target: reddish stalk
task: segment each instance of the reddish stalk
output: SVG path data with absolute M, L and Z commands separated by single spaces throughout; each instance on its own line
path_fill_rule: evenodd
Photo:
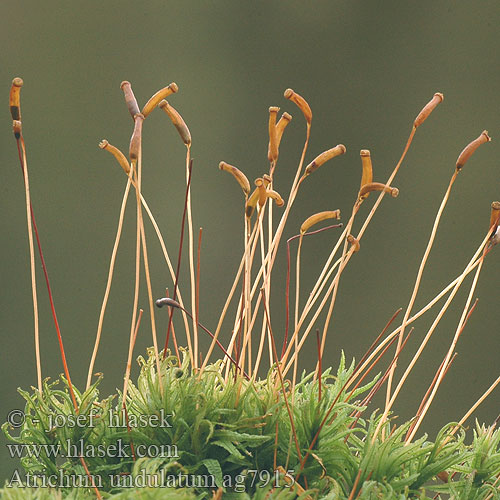
M 384 328 L 374 341 L 370 346 L 361 359 L 358 363 L 353 372 L 352 378 L 354 379 L 356 375 L 361 368 L 363 364 L 366 360 L 384 334 L 385 334 L 387 330 L 402 310 L 400 307 L 393 315 L 387 323 Z
M 360 378 L 351 391 L 345 399 L 346 403 L 351 397 L 355 390 L 360 386 L 362 382 L 375 366 L 392 344 L 396 338 L 393 338 L 389 343 L 382 351 L 373 362 L 367 369 Z M 413 327 L 404 340 L 406 342 L 410 336 L 413 331 Z M 399 354 L 404 346 L 403 343 L 401 347 L 397 353 L 399 357 Z
M 102 497 L 96 485 L 95 484 L 93 476 L 91 475 L 87 465 L 83 457 L 80 456 L 79 458 L 82 465 L 85 471 L 87 476 L 90 480 L 93 488 L 95 492 L 98 499 L 98 500 L 102 500 Z
M 375 395 L 380 389 L 389 376 L 390 371 L 395 361 L 394 357 L 385 372 L 382 378 L 378 381 L 365 398 L 361 401 L 360 406 L 367 407 Z M 364 410 L 360 410 L 352 413 L 350 417 L 356 417 L 355 421 L 350 425 L 351 429 L 355 427 L 360 417 Z M 397 359 L 414 329 L 412 328 L 403 342 L 400 349 L 397 353 L 396 359 Z M 348 442 L 349 434 L 347 434 L 343 442 Z M 391 339 L 391 344 L 393 343 L 395 339 Z
M 55 309 L 52 292 L 46 265 L 42 249 L 32 204 L 30 200 L 30 212 L 41 262 L 47 289 L 53 319 L 57 334 L 61 358 L 66 379 L 68 383 L 68 387 L 73 404 L 76 413 L 78 413 L 78 406 L 74 392 L 69 370 L 67 363 L 61 332 Z M 26 152 L 24 140 L 21 135 L 20 141 L 21 139 L 22 156 L 19 146 L 19 139 L 17 139 L 18 149 L 21 166 L 24 175 Z
M 157 299 L 156 302 L 157 307 L 162 307 L 165 305 L 172 307 L 178 308 L 182 311 L 193 321 L 194 321 L 193 315 L 183 307 L 177 302 L 175 302 L 171 299 Z M 236 362 L 231 356 L 220 342 L 215 338 L 214 334 L 203 325 L 199 322 L 197 322 L 197 326 L 198 326 L 204 331 L 214 340 L 216 344 L 222 351 L 227 358 L 236 366 L 237 366 Z M 248 381 L 250 378 L 247 373 L 242 370 L 242 373 Z
M 182 218 L 180 240 L 176 272 L 175 279 L 173 296 L 173 300 L 176 300 L 178 283 L 181 261 L 183 243 L 185 226 L 185 222 L 190 188 L 192 171 L 193 159 L 191 159 L 189 164 L 188 175 L 185 198 L 183 213 Z M 169 321 L 167 331 L 165 344 L 164 348 L 163 359 L 165 359 L 169 341 L 172 323 L 173 311 L 170 307 L 169 316 Z M 190 344 L 190 339 L 188 334 L 188 344 Z

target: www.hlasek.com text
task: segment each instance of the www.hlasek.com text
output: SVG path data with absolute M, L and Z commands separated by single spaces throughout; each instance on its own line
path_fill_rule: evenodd
M 19 443 L 7 445 L 11 458 L 21 458 L 25 457 L 36 458 L 43 456 L 51 458 L 61 457 L 66 458 L 129 458 L 134 456 L 137 458 L 145 457 L 152 458 L 179 458 L 177 445 L 165 444 L 158 445 L 154 444 L 140 444 L 134 445 L 133 451 L 130 445 L 119 438 L 115 443 L 107 444 L 100 444 L 96 445 L 87 443 L 82 439 L 73 443 L 68 438 L 64 446 L 60 443 L 54 444 L 23 444 Z

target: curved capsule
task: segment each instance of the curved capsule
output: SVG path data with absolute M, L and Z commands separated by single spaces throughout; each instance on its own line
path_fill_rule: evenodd
M 457 171 L 461 170 L 461 169 L 471 156 L 481 144 L 491 141 L 491 139 L 488 134 L 488 131 L 484 130 L 475 140 L 470 143 L 463 149 L 458 158 L 456 163 L 456 167 Z
M 20 94 L 21 88 L 23 85 L 23 80 L 19 77 L 15 77 L 12 81 L 9 97 L 9 103 L 11 115 L 13 120 L 20 121 L 21 119 Z
M 284 112 L 280 119 L 277 123 L 276 126 L 276 130 L 278 146 L 278 149 L 282 138 L 283 133 L 285 129 L 292 119 L 292 117 L 289 113 L 285 112 Z
M 178 91 L 178 87 L 176 83 L 172 81 L 172 83 L 156 92 L 147 102 L 143 108 L 142 113 L 146 118 L 150 114 L 153 109 L 158 106 L 161 101 L 173 93 L 175 93 Z
M 268 159 L 271 163 L 273 161 L 275 162 L 278 158 L 278 144 L 276 124 L 277 118 L 277 114 L 279 110 L 279 107 L 273 106 L 269 108 L 268 130 L 269 134 Z
M 123 81 L 120 86 L 124 94 L 126 104 L 133 120 L 135 116 L 140 113 L 139 107 L 131 86 L 130 82 L 126 81 Z
M 127 175 L 130 173 L 130 166 L 125 156 L 119 149 L 112 145 L 105 139 L 99 143 L 99 148 L 106 150 L 112 154 L 116 159 L 120 165 Z
M 279 194 L 279 193 L 271 189 L 270 189 L 266 191 L 267 197 L 273 199 L 275 202 L 276 206 L 280 207 L 284 205 L 284 201 L 280 195 Z
M 312 120 L 312 112 L 310 107 L 306 100 L 302 96 L 298 94 L 294 91 L 289 88 L 285 90 L 284 95 L 285 98 L 292 101 L 293 103 L 297 105 L 302 112 L 308 124 L 310 125 Z
M 248 196 L 250 192 L 250 184 L 248 179 L 242 171 L 235 167 L 223 161 L 219 162 L 219 169 L 225 171 L 229 173 L 233 176 L 240 186 L 244 192 L 245 196 Z
M 414 121 L 414 127 L 416 128 L 422 124 L 428 117 L 437 106 L 440 103 L 444 100 L 444 94 L 437 92 L 429 102 L 422 109 Z
M 311 227 L 320 222 L 324 220 L 331 219 L 331 218 L 340 219 L 340 210 L 336 210 L 332 211 L 323 211 L 312 215 L 306 219 L 303 223 L 300 228 L 300 233 L 302 234 L 308 231 Z
M 366 184 L 362 187 L 358 195 L 360 200 L 364 199 L 370 192 L 375 191 L 383 191 L 390 194 L 394 199 L 399 195 L 399 191 L 397 188 L 385 185 L 386 184 L 375 182 L 371 182 L 373 183 Z
M 373 179 L 373 171 L 372 166 L 371 155 L 369 150 L 361 150 L 360 153 L 362 164 L 362 177 L 361 179 L 360 190 L 364 185 L 372 183 Z M 362 199 L 366 198 L 369 194 L 369 192 L 364 195 Z
M 185 122 L 179 112 L 165 100 L 162 100 L 158 105 L 169 117 L 173 124 L 176 128 L 182 140 L 187 147 L 191 144 L 191 135 L 189 130 Z
M 327 161 L 335 157 L 343 154 L 346 152 L 346 148 L 343 144 L 339 144 L 339 145 L 324 152 L 319 155 L 306 167 L 305 172 L 305 176 L 309 175 L 315 171 Z

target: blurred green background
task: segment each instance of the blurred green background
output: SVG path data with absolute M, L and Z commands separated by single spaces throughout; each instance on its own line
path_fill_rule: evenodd
M 398 200 L 385 199 L 341 281 L 324 364 L 337 364 L 341 350 L 358 359 L 397 308 L 406 306 L 435 215 L 461 149 L 487 128 L 494 141 L 482 147 L 461 172 L 445 213 L 415 307 L 423 305 L 461 272 L 487 231 L 491 201 L 500 199 L 498 129 L 500 75 L 497 55 L 500 6 L 497 1 L 471 2 L 225 1 L 88 1 L 82 2 L 3 0 L 0 9 L 0 78 L 5 108 L 0 123 L 0 154 L 3 177 L 0 187 L 1 281 L 1 421 L 11 409 L 24 407 L 16 388 L 36 384 L 29 263 L 23 187 L 7 104 L 11 78 L 23 77 L 22 116 L 28 150 L 32 196 L 73 381 L 79 388 L 84 385 L 103 294 L 125 178 L 111 156 L 97 148 L 102 137 L 127 152 L 132 126 L 119 85 L 122 80 L 130 80 L 141 105 L 158 89 L 175 80 L 181 91 L 169 100 L 183 115 L 192 132 L 194 165 L 192 192 L 195 230 L 203 226 L 200 319 L 213 330 L 242 251 L 241 216 L 242 194 L 232 179 L 217 169 L 220 159 L 239 166 L 252 180 L 266 171 L 268 106 L 277 105 L 294 116 L 282 142 L 274 187 L 287 199 L 304 138 L 304 120 L 298 110 L 282 96 L 288 86 L 307 97 L 314 115 L 308 162 L 320 152 L 343 142 L 349 153 L 322 168 L 302 186 L 285 237 L 294 235 L 305 218 L 316 211 L 340 208 L 346 221 L 359 186 L 361 167 L 358 150 L 368 148 L 372 153 L 376 180 L 385 182 L 399 157 L 416 114 L 437 90 L 446 98 L 416 135 L 412 148 L 394 183 L 401 190 Z M 480 300 L 457 347 L 458 355 L 421 429 L 433 435 L 448 421 L 459 419 L 499 374 L 498 290 L 500 262 L 497 250 L 488 257 L 476 294 Z M 165 115 L 157 110 L 145 122 L 143 191 L 159 221 L 172 254 L 176 255 L 184 190 L 184 147 Z M 126 358 L 133 291 L 135 232 L 135 210 L 130 202 L 96 371 L 104 371 L 103 396 L 121 385 Z M 451 341 L 468 289 L 467 284 L 440 325 L 396 405 L 395 412 L 402 419 L 413 415 Z M 38 276 L 43 375 L 57 377 L 62 368 L 41 272 Z M 336 235 L 330 231 L 304 242 L 302 283 L 307 294 Z M 286 256 L 279 253 L 274 284 L 273 328 L 281 340 L 284 322 L 284 271 Z M 171 287 L 154 234 L 148 225 L 154 294 L 161 297 L 165 286 Z M 476 412 L 478 420 L 491 423 L 500 411 L 498 390 Z M 408 360 L 434 318 L 434 312 L 417 324 L 402 360 Z M 3 437 L 0 450 L 0 477 L 10 477 L 17 463 L 8 456 Z M 140 355 L 152 341 L 146 312 L 135 352 Z M 305 348 L 302 366 L 312 368 L 316 355 L 313 341 Z M 160 333 L 165 331 L 167 314 L 156 314 Z M 374 196 L 364 205 L 357 223 L 363 221 Z M 181 278 L 187 295 L 187 274 L 184 267 Z M 147 311 L 146 294 L 139 303 Z

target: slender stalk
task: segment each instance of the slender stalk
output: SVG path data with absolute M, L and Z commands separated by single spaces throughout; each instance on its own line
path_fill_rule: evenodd
M 119 217 L 118 225 L 109 266 L 107 281 L 104 295 L 101 307 L 94 347 L 88 371 L 86 389 L 90 388 L 93 370 L 100 342 L 104 318 L 114 273 L 115 262 L 122 231 L 125 210 L 131 184 L 133 171 L 131 169 L 122 200 Z
M 242 257 L 230 291 L 227 297 L 220 316 L 218 322 L 214 335 L 214 339 L 211 344 L 200 369 L 200 373 L 203 371 L 212 353 L 215 343 L 215 339 L 218 339 L 219 334 L 229 306 L 232 299 L 241 275 L 247 254 L 250 250 L 252 246 L 252 242 L 254 241 L 257 227 L 255 227 L 245 246 L 244 252 Z M 232 353 L 232 343 L 230 343 L 228 347 L 228 352 Z
M 51 311 L 55 327 L 58 340 L 61 358 L 66 379 L 68 383 L 68 388 L 73 404 L 76 413 L 78 413 L 78 406 L 74 392 L 69 370 L 67 363 L 63 342 L 61 331 L 57 317 L 51 288 L 47 269 L 41 245 L 40 239 L 32 205 L 30 200 L 30 214 L 41 263 L 47 289 Z M 21 143 L 22 157 L 22 161 L 21 166 L 24 172 L 27 168 L 27 162 L 26 149 L 23 136 L 21 135 L 20 139 Z
M 340 277 L 342 271 L 342 267 L 340 267 L 335 278 L 332 282 L 323 299 L 314 314 L 300 341 L 296 347 L 293 355 L 284 370 L 285 376 L 290 368 L 290 365 L 293 364 L 310 332 L 315 322 L 322 310 L 326 302 L 332 293 L 336 286 Z M 306 319 L 303 314 L 302 317 L 290 340 L 290 344 L 285 353 L 283 359 L 285 363 L 290 352 L 292 345 L 292 340 L 295 342 L 296 337 L 302 324 L 302 319 Z M 343 262 L 344 267 L 348 263 L 350 254 L 351 256 L 353 249 L 349 249 L 348 257 Z M 342 258 L 338 259 L 340 263 Z
M 147 203 L 142 194 L 141 195 L 141 201 L 146 212 L 152 224 L 155 231 L 161 247 L 166 262 L 173 282 L 175 283 L 176 279 L 176 275 L 171 262 L 164 240 L 159 228 L 153 215 Z M 183 316 L 184 324 L 186 330 L 188 339 L 190 338 L 190 331 L 187 316 L 184 311 L 181 311 Z M 184 304 L 179 285 L 177 288 L 177 300 L 184 308 Z
M 198 335 L 197 324 L 199 320 L 199 303 L 200 281 L 200 273 L 201 251 L 202 229 L 200 226 L 199 230 L 197 251 L 196 270 L 195 300 L 195 306 L 194 313 L 195 311 L 194 320 L 193 320 L 196 325 L 196 330 L 194 330 L 195 348 L 195 352 L 197 352 L 198 346 Z
M 450 193 L 459 171 L 455 170 L 452 176 L 436 216 L 426 249 L 422 258 L 415 282 L 411 297 L 404 315 L 401 326 L 397 347 L 396 349 L 398 349 L 401 343 L 406 325 L 408 319 L 414 304 L 419 288 L 424 269 L 434 242 L 435 238 L 442 214 L 449 198 Z M 389 375 L 386 393 L 386 406 L 390 399 L 393 378 L 397 363 L 394 364 Z
M 427 400 L 437 380 L 439 374 L 441 370 L 445 364 L 445 359 L 443 359 L 430 384 L 423 398 L 415 415 L 416 418 L 408 430 L 405 439 L 405 443 L 413 429 L 417 421 L 421 414 Z M 446 375 L 457 355 L 457 353 L 455 353 L 448 364 L 448 365 L 445 369 L 445 375 Z
M 246 252 L 243 259 L 249 258 L 249 266 L 253 262 L 255 255 L 256 248 L 259 241 L 259 237 L 258 224 L 256 223 L 252 231 L 253 235 L 251 237 L 248 245 L 246 250 L 250 253 L 248 257 Z M 239 316 L 237 312 L 237 317 L 234 324 L 233 331 L 230 341 L 228 345 L 228 352 L 231 353 L 234 346 L 235 340 L 238 334 L 239 325 L 241 322 L 244 315 Z M 257 301 L 259 305 L 261 296 L 259 295 Z M 253 320 L 249 326 L 250 330 L 253 325 Z M 265 212 L 261 211 L 259 215 L 260 216 Z M 221 324 L 219 319 L 218 330 Z M 254 317 L 255 317 L 257 310 L 255 310 Z M 226 301 L 226 305 L 229 303 Z M 245 303 L 242 301 L 243 305 Z M 242 300 L 242 297 L 239 299 Z
M 287 346 L 289 327 L 289 305 L 290 271 L 290 243 L 294 240 L 300 238 L 301 234 L 298 234 L 293 236 L 287 240 L 287 263 L 286 286 L 285 296 L 286 312 L 285 311 L 286 318 L 285 333 L 281 355 L 283 357 Z M 333 228 L 337 228 L 342 227 L 342 224 L 335 224 L 310 232 L 304 233 L 304 236 L 313 235 Z M 327 276 L 328 280 L 333 270 L 330 270 L 330 272 Z M 311 299 L 311 296 L 309 296 L 308 303 Z M 317 300 L 317 296 L 313 301 Z M 321 293 L 322 287 L 320 291 Z
M 300 266 L 301 250 L 303 238 L 303 234 L 300 234 L 297 250 L 296 261 L 296 278 L 295 289 L 296 287 L 295 306 L 294 327 L 296 330 L 298 323 L 299 307 L 300 285 Z M 294 345 L 295 352 L 292 377 L 292 399 L 295 393 L 295 389 L 297 377 L 298 365 L 298 336 L 295 336 Z M 292 404 L 294 403 L 293 398 L 292 400 Z
M 191 144 L 187 144 L 186 161 L 186 199 L 187 215 L 188 237 L 188 251 L 190 275 L 191 297 L 191 310 L 196 313 L 196 280 L 194 264 L 194 241 L 192 215 L 191 198 L 191 186 L 192 166 L 190 158 L 190 150 Z M 193 358 L 195 371 L 198 367 L 198 332 L 197 319 L 195 315 L 193 322 Z M 176 295 L 176 290 L 174 290 L 174 295 Z
M 272 341 L 273 353 L 278 374 L 280 381 L 281 388 L 283 396 L 289 417 L 292 433 L 294 440 L 296 448 L 297 455 L 300 461 L 302 457 L 296 431 L 292 412 L 288 401 L 287 392 L 285 388 L 283 375 L 281 370 L 280 363 L 277 353 L 274 337 L 271 326 L 269 322 L 269 318 L 267 308 L 267 302 L 265 297 L 263 297 L 263 301 L 264 313 L 268 321 L 268 326 L 270 333 Z M 261 288 L 262 295 L 265 295 L 265 290 Z
M 454 435 L 458 430 L 465 422 L 475 411 L 480 405 L 493 391 L 500 383 L 500 375 L 482 395 L 466 413 L 454 427 L 450 433 L 450 436 Z M 441 447 L 442 448 L 449 440 L 449 438 L 446 438 Z
M 491 236 L 491 228 L 490 230 L 476 252 L 455 284 L 451 293 L 435 319 L 422 342 L 395 389 L 378 425 L 372 439 L 372 443 L 375 442 L 378 433 L 402 387 L 407 378 L 435 330 L 439 322 L 453 299 L 468 273 L 467 272 L 482 251 Z
M 477 284 L 484 260 L 483 258 L 482 258 L 476 271 L 471 288 L 459 322 L 453 339 L 445 358 L 443 366 L 439 373 L 438 377 L 430 395 L 427 400 L 422 410 L 421 414 L 417 420 L 412 431 L 405 442 L 411 442 L 426 414 L 434 398 L 446 372 L 457 343 L 460 336 L 470 315 L 473 311 L 476 304 L 470 310 L 469 314 L 466 313 L 469 309 Z
M 158 347 L 156 327 L 154 304 L 150 274 L 146 238 L 142 216 L 142 204 L 140 198 L 142 167 L 142 152 L 140 147 L 137 164 L 137 186 L 136 193 L 138 217 L 140 228 L 140 235 L 144 262 L 144 266 L 146 281 L 146 286 L 148 295 L 153 344 L 155 356 L 160 391 L 163 393 L 163 386 Z
M 35 353 L 37 377 L 38 389 L 41 395 L 43 389 L 42 382 L 41 359 L 40 351 L 39 328 L 39 322 L 38 305 L 36 281 L 36 273 L 34 249 L 33 234 L 32 224 L 33 224 L 31 199 L 30 194 L 28 171 L 26 156 L 20 149 L 20 139 L 16 139 L 18 153 L 24 181 L 26 208 L 27 225 L 29 248 L 31 281 L 34 323 L 34 335 Z
M 415 321 L 429 310 L 445 295 L 454 287 L 461 278 L 461 275 L 460 275 L 448 285 L 426 305 L 416 313 L 408 320 L 407 325 L 412 323 Z M 360 368 L 361 372 L 371 360 L 378 352 L 382 348 L 395 336 L 399 333 L 401 327 L 398 327 L 388 335 L 374 351 L 374 352 L 369 355 Z M 465 275 L 467 275 L 475 269 L 479 263 L 479 259 L 471 266 L 465 270 Z
M 128 356 L 125 374 L 122 399 L 122 403 L 121 407 L 125 409 L 126 398 L 128 390 L 128 384 L 130 377 L 131 368 L 133 351 L 135 344 L 139 328 L 143 313 L 143 309 L 140 309 L 137 322 L 133 334 L 129 340 L 129 345 Z
M 192 159 L 189 164 L 188 175 L 185 198 L 184 206 L 181 225 L 181 230 L 177 266 L 174 287 L 173 299 L 176 300 L 181 261 L 183 241 L 184 237 L 185 223 L 186 213 L 188 205 L 189 192 L 191 180 L 192 166 Z M 172 323 L 173 313 L 172 308 L 169 312 L 169 319 L 163 355 L 163 359 L 166 356 Z M 195 367 L 195 362 L 193 358 L 191 340 L 188 332 L 186 332 L 187 336 L 188 348 L 192 365 L 191 366 Z
M 130 330 L 129 338 L 133 337 L 136 322 L 140 284 L 140 267 L 141 245 L 141 228 L 138 207 L 136 210 L 136 231 L 135 266 L 134 296 L 133 300 L 131 325 Z M 138 183 L 137 164 L 136 162 L 131 162 L 131 169 L 135 178 L 135 182 L 136 198 L 140 193 L 140 188 Z

